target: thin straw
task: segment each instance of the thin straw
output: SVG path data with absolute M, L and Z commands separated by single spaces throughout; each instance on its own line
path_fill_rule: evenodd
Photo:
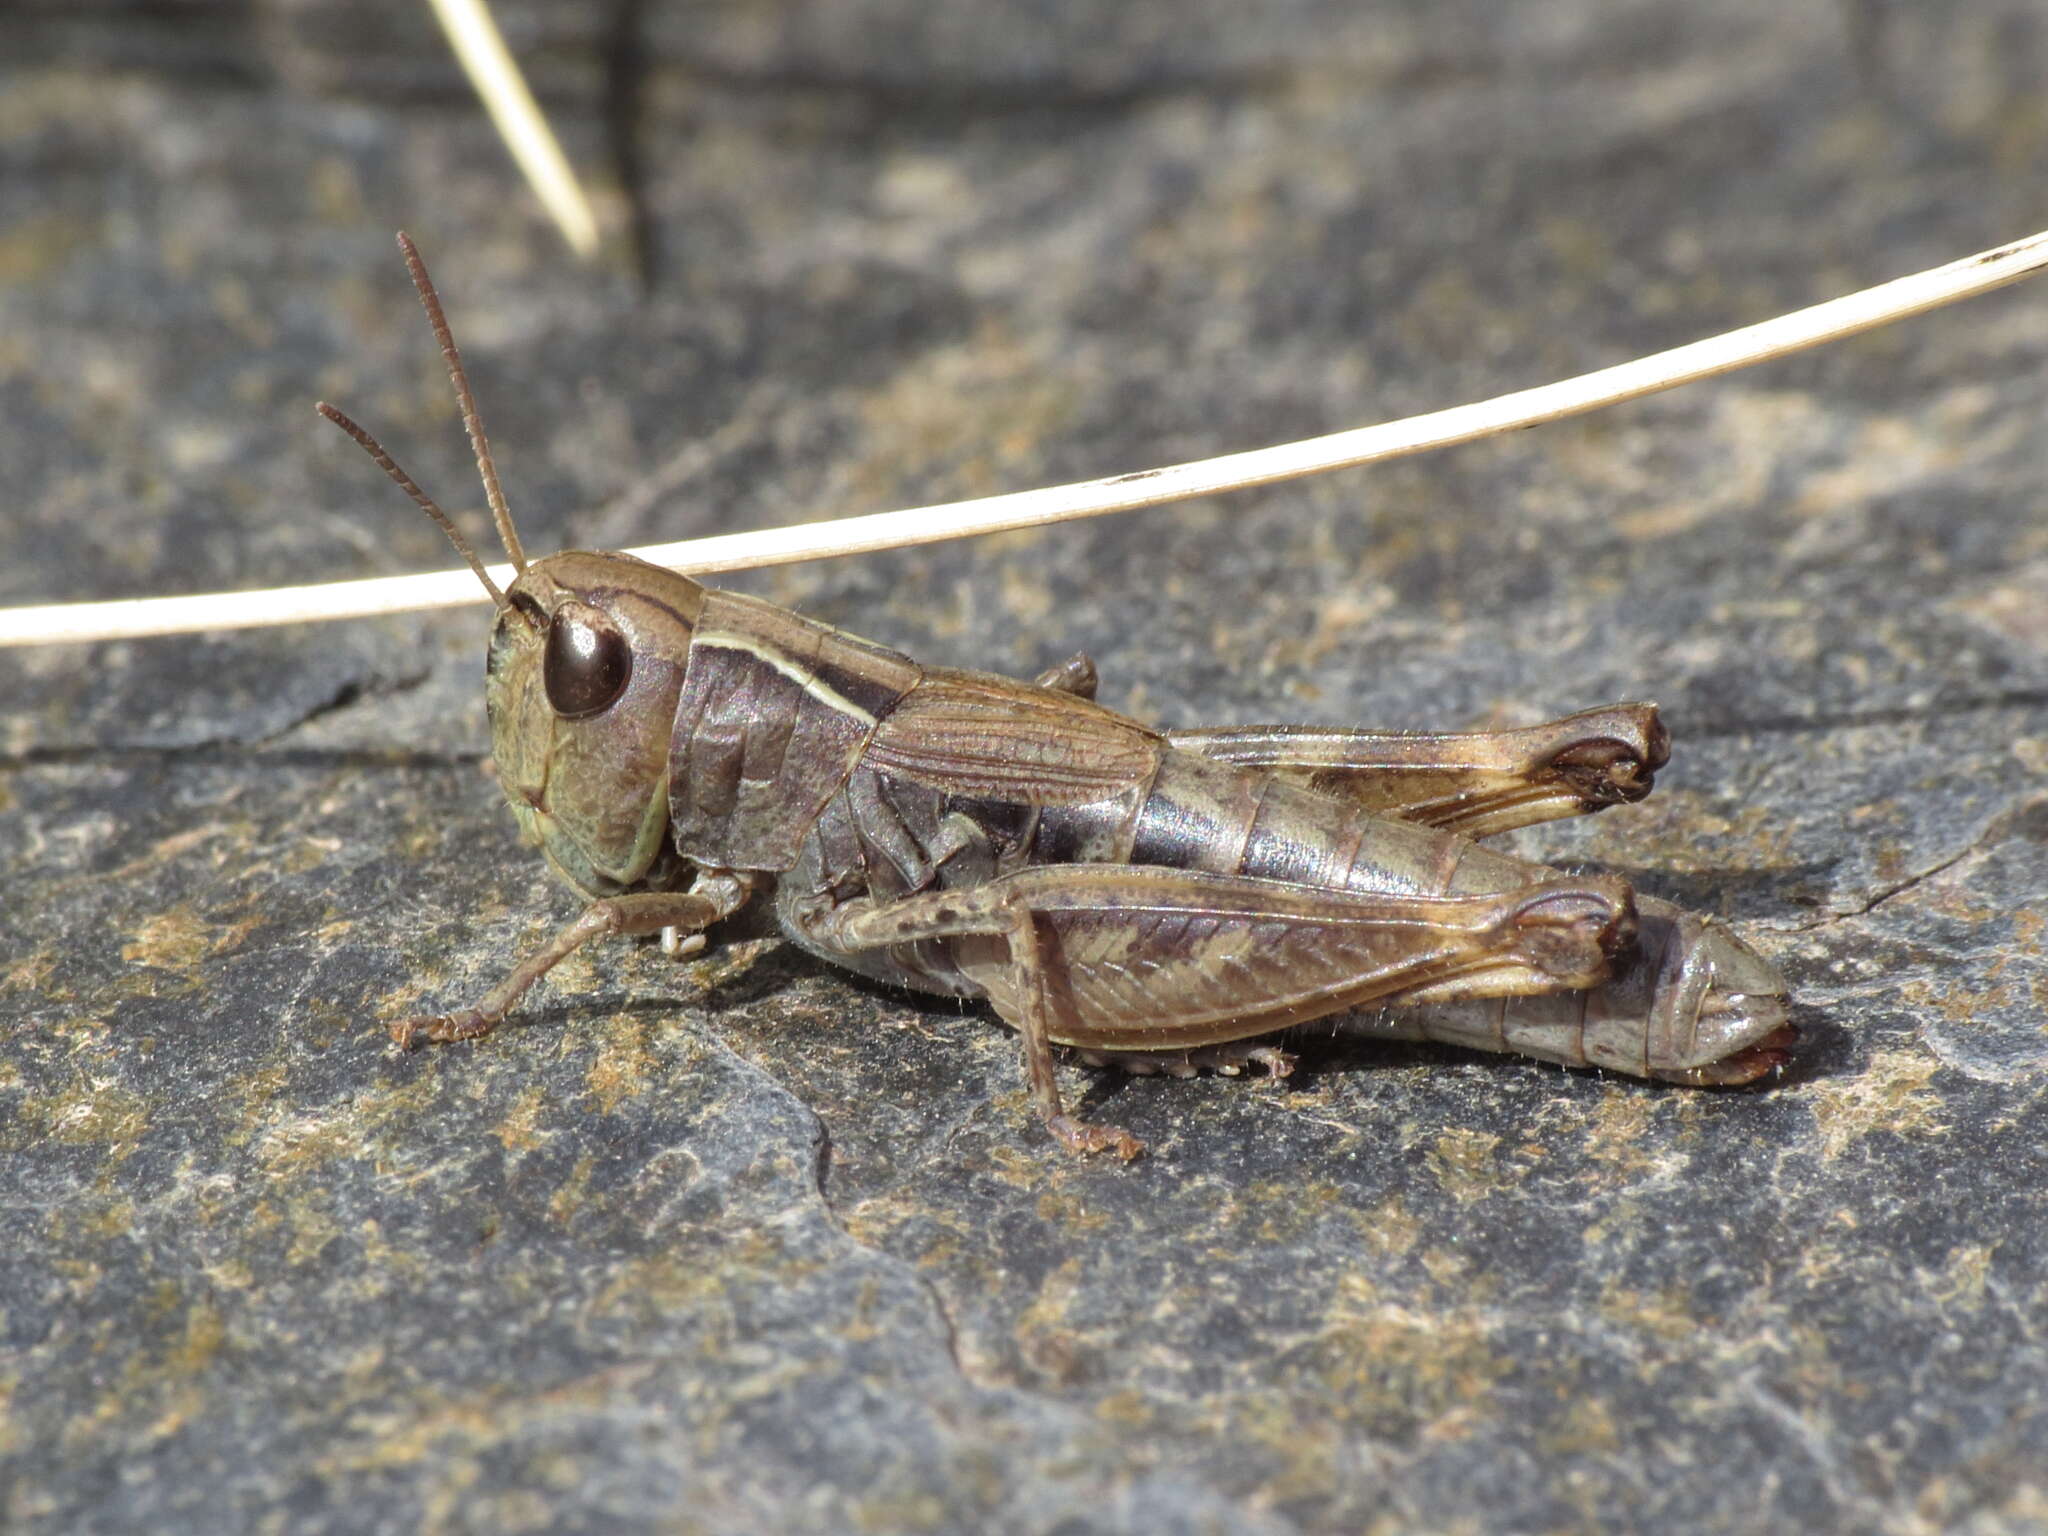
M 2008 245 L 1750 326 L 1567 380 L 1436 412 L 1292 443 L 1097 480 L 926 507 L 671 543 L 629 551 L 656 563 L 703 574 L 888 549 L 1118 512 L 1399 457 L 1579 414 L 1836 340 L 2015 282 L 2048 267 L 2048 230 Z M 387 614 L 482 600 L 484 593 L 469 570 L 238 593 L 0 609 L 0 646 L 80 642 Z M 510 566 L 493 566 L 493 580 L 511 582 Z
M 598 250 L 599 230 L 593 210 L 483 0 L 428 0 L 461 63 L 530 186 L 577 256 L 588 261 Z

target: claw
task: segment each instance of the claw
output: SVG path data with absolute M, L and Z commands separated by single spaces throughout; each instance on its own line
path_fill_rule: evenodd
M 673 925 L 660 929 L 659 942 L 662 953 L 668 958 L 675 959 L 685 958 L 697 954 L 706 948 L 707 938 L 702 931 L 686 931 Z
M 1264 1068 L 1267 1077 L 1276 1079 L 1290 1077 L 1298 1060 L 1293 1054 L 1273 1046 L 1257 1046 L 1241 1052 L 1241 1063 L 1255 1063 Z
M 1109 1127 L 1079 1121 L 1066 1114 L 1047 1117 L 1047 1127 L 1059 1142 L 1070 1151 L 1084 1155 L 1111 1149 L 1124 1163 L 1139 1157 L 1144 1149 L 1143 1143 L 1126 1132 Z
M 412 1050 L 422 1041 L 444 1043 L 476 1038 L 490 1032 L 497 1022 L 475 1009 L 465 1009 L 452 1014 L 415 1016 L 392 1024 L 389 1029 L 390 1037 L 403 1049 Z

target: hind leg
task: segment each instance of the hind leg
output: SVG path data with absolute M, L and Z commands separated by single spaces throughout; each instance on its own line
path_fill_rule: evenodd
M 956 962 L 1020 1034 L 1031 1093 L 1048 1128 L 1070 1150 L 1136 1156 L 1141 1145 L 1127 1133 L 1078 1121 L 1066 1113 L 1057 1090 L 1053 1044 L 1117 1053 L 1197 1049 L 1267 1036 L 1289 1024 L 1420 991 L 1484 997 L 1587 987 L 1601 980 L 1634 935 L 1633 899 L 1626 885 L 1609 877 L 1556 877 L 1500 893 L 1443 898 L 1330 890 L 1278 881 L 1155 867 L 1080 864 L 1035 867 L 965 889 L 928 891 L 890 900 L 862 898 L 785 913 L 813 949 L 852 956 L 948 940 Z
M 1216 759 L 1268 771 L 1379 814 L 1477 837 L 1643 799 L 1669 757 L 1669 736 L 1652 704 L 1609 705 L 1529 728 L 1495 733 L 1409 733 L 1275 726 L 1169 731 L 1171 745 Z

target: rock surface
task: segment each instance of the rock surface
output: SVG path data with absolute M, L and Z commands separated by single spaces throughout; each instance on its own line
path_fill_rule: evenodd
M 519 1022 L 480 1046 L 395 1054 L 388 1020 L 467 999 L 569 912 L 483 777 L 479 616 L 7 654 L 0 700 L 0 1525 L 22 1531 L 691 1531 L 2032 1530 L 2048 1524 L 2048 518 L 2048 290 L 2035 285 L 1749 374 L 1450 455 L 1054 531 L 755 574 L 734 583 L 933 660 L 1028 673 L 1086 647 L 1112 704 L 1166 722 L 1522 723 L 1615 697 L 1659 698 L 1680 753 L 1650 802 L 1523 843 L 1730 918 L 1794 980 L 1804 1041 L 1795 1067 L 1759 1091 L 1707 1094 L 1439 1050 L 1318 1037 L 1290 1084 L 1070 1077 L 1088 1110 L 1151 1144 L 1129 1169 L 1061 1156 L 1029 1115 L 1011 1040 L 991 1019 L 853 982 L 744 924 L 687 965 L 623 944 L 570 963 Z M 419 6 L 270 3 L 46 8 L 13 18 L 0 102 L 0 602 L 211 590 L 446 566 L 439 539 L 309 407 L 343 402 L 452 506 L 474 500 L 458 427 L 389 236 L 408 226 L 436 265 L 530 548 L 634 543 L 1026 487 L 1304 436 L 1546 381 L 1985 248 L 2046 223 L 2048 16 L 2024 0 L 1945 8 L 1568 0 L 1543 5 L 850 0 L 728 7 L 499 5 L 574 158 L 607 183 L 638 268 L 577 269 L 533 208 Z

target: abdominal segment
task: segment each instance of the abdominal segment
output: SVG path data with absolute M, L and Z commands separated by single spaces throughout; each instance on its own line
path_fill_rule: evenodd
M 1733 1086 L 1753 1081 L 1785 1063 L 1796 1033 L 1788 1021 L 1782 984 L 1770 967 L 1720 923 L 1639 895 L 1636 948 L 1617 963 L 1609 980 L 1584 990 L 1447 1002 L 1419 1001 L 1353 1014 L 1340 1027 L 1379 1037 L 1419 1040 L 1525 1055 L 1574 1067 L 1593 1067 L 1695 1086 Z
M 1651 898 L 1636 898 L 1636 942 L 1614 958 L 1607 980 L 1573 989 L 1535 979 L 1522 987 L 1457 983 L 1417 989 L 1353 1017 L 1366 1032 L 1400 1038 L 1425 1039 L 1702 1086 L 1748 1082 L 1782 1064 L 1794 1033 L 1786 1020 L 1785 985 L 1775 970 L 1722 923 Z M 1155 829 L 1182 829 L 1181 858 L 1205 847 L 1211 869 L 1234 862 L 1241 873 L 1359 891 L 1457 897 L 1502 891 L 1560 878 L 1558 871 L 1507 855 L 1458 835 L 1357 810 L 1296 787 L 1269 780 L 1250 796 L 1242 783 L 1208 789 L 1222 765 L 1169 760 L 1139 821 L 1138 847 L 1173 851 L 1175 839 Z M 1217 835 L 1222 806 L 1244 807 L 1241 833 Z

